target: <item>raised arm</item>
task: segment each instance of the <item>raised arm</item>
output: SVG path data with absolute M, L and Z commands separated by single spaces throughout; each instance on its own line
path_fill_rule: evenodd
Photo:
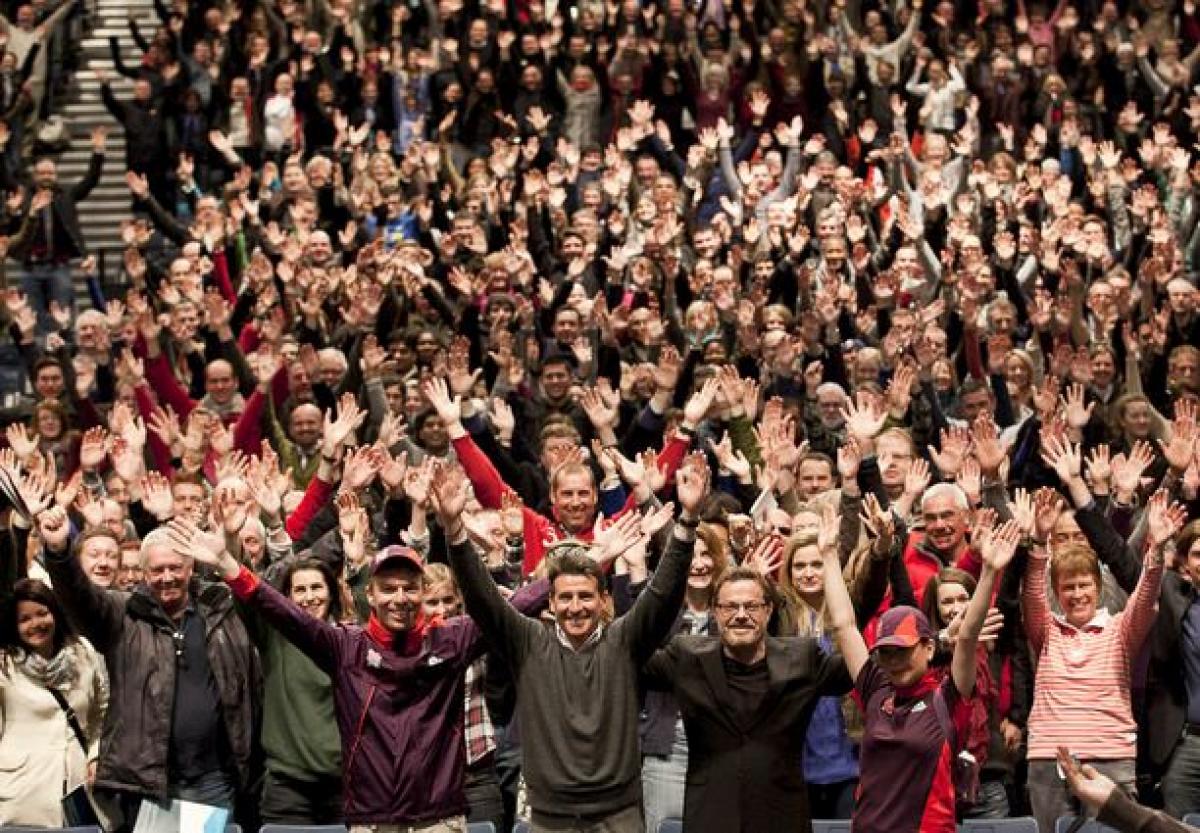
M 710 477 L 707 461 L 702 454 L 694 454 L 687 459 L 676 475 L 676 491 L 682 510 L 675 524 L 670 543 L 646 591 L 640 594 L 632 609 L 616 626 L 627 632 L 628 642 L 639 665 L 647 660 L 668 635 L 683 601 L 700 517 L 699 510 L 708 492 Z
M 228 512 L 225 516 L 224 538 L 220 534 L 202 531 L 190 520 L 175 518 L 166 528 L 173 548 L 178 553 L 214 567 L 227 583 L 238 600 L 253 607 L 260 616 L 328 673 L 336 672 L 342 630 L 323 620 L 311 616 L 237 560 L 226 545 L 228 539 L 239 534 L 241 524 Z M 244 512 L 239 520 L 245 521 Z
M 124 597 L 116 592 L 103 590 L 94 585 L 82 570 L 77 558 L 70 551 L 70 523 L 66 512 L 63 508 L 55 506 L 40 513 L 37 518 L 39 530 L 44 546 L 45 564 L 53 583 L 54 591 L 83 633 L 101 652 L 107 651 L 120 637 L 124 615 Z
M 834 508 L 827 505 L 823 508 L 818 535 L 818 544 L 824 563 L 826 609 L 835 642 L 845 661 L 850 678 L 856 681 L 869 658 L 869 651 L 864 638 L 857 625 L 854 607 L 844 580 L 838 549 L 839 526 Z
M 526 618 L 509 605 L 500 592 L 481 557 L 468 540 L 466 528 L 462 518 L 470 486 L 459 470 L 439 466 L 431 483 L 430 498 L 435 507 L 450 549 L 449 560 L 462 593 L 466 610 L 484 635 L 511 661 L 519 663 L 525 654 L 524 647 L 540 626 L 536 621 Z
M 1164 567 L 1165 547 L 1187 520 L 1187 513 L 1184 507 L 1177 503 L 1171 504 L 1166 489 L 1160 489 L 1150 499 L 1147 505 L 1147 536 L 1144 566 L 1137 585 L 1121 615 L 1120 632 L 1127 651 L 1131 655 L 1137 651 L 1153 626 L 1156 616 L 1156 606 L 1160 591 Z
M 997 575 L 1009 564 L 1015 553 L 1020 537 L 1019 525 L 1010 521 L 997 528 L 977 530 L 977 536 L 983 562 L 977 585 L 970 602 L 963 615 L 951 663 L 951 675 L 959 694 L 966 698 L 971 696 L 975 688 L 977 665 L 978 639 L 991 602 Z

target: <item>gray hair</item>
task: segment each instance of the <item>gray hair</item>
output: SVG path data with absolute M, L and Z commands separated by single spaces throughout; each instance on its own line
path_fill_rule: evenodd
M 151 548 L 156 547 L 163 547 L 173 552 L 177 552 L 166 527 L 157 527 L 146 535 L 142 540 L 139 551 L 139 565 L 143 570 L 147 569 L 148 555 Z M 191 561 L 192 556 L 184 555 L 185 560 Z
M 971 508 L 966 493 L 955 483 L 937 483 L 927 488 L 921 499 L 922 508 L 928 501 L 941 497 L 949 497 L 957 509 L 965 511 Z

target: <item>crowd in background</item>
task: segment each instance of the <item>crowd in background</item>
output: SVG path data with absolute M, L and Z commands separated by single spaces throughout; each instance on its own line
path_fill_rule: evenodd
M 23 369 L 22 390 L 1 413 L 0 489 L 9 504 L 0 575 L 0 823 L 61 825 L 64 796 L 83 786 L 106 827 L 130 830 L 143 800 L 185 799 L 232 809 L 237 819 L 445 829 L 445 820 L 533 821 L 536 830 L 637 831 L 683 815 L 690 830 L 803 829 L 809 818 L 851 818 L 859 831 L 949 831 L 957 818 L 1034 815 L 1044 832 L 1078 809 L 1063 780 L 1060 748 L 1174 818 L 1200 810 L 1200 156 L 1200 13 L 1193 0 L 887 3 L 807 0 L 386 2 L 157 0 L 158 21 L 129 20 L 143 59 L 96 72 L 126 158 L 106 158 L 106 129 L 93 132 L 87 176 L 64 183 L 38 132 L 48 116 L 44 42 L 74 6 L 13 8 L 0 62 L 0 244 L 10 275 L 0 313 Z M 88 193 L 112 165 L 125 171 L 133 213 L 103 276 L 79 220 Z M 722 678 L 715 706 L 690 687 L 697 668 Z

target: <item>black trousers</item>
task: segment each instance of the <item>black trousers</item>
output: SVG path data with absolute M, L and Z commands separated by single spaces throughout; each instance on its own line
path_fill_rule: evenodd
M 505 808 L 500 786 L 494 765 L 490 760 L 485 764 L 467 768 L 464 777 L 464 791 L 468 804 L 468 823 L 491 822 L 497 831 L 504 831 Z
M 268 769 L 264 779 L 260 810 L 262 823 L 305 825 L 326 825 L 343 823 L 344 811 L 342 800 L 342 782 L 340 777 L 320 777 L 315 780 L 301 780 Z

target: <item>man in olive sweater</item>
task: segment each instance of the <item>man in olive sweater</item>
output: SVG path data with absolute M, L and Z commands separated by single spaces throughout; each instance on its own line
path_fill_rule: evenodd
M 461 517 L 467 494 L 460 475 L 445 470 L 436 478 L 432 492 L 451 548 L 450 561 L 462 591 L 467 611 L 513 671 L 524 754 L 524 771 L 532 814 L 532 833 L 639 833 L 643 831 L 638 730 L 638 671 L 668 635 L 682 602 L 694 545 L 699 508 L 708 491 L 709 471 L 701 454 L 687 459 L 677 475 L 677 495 L 682 508 L 668 548 L 651 583 L 626 615 L 606 625 L 601 617 L 608 601 L 603 575 L 588 558 L 568 553 L 550 559 L 550 609 L 556 622 L 553 628 L 531 619 L 512 615 L 483 563 L 469 547 Z

